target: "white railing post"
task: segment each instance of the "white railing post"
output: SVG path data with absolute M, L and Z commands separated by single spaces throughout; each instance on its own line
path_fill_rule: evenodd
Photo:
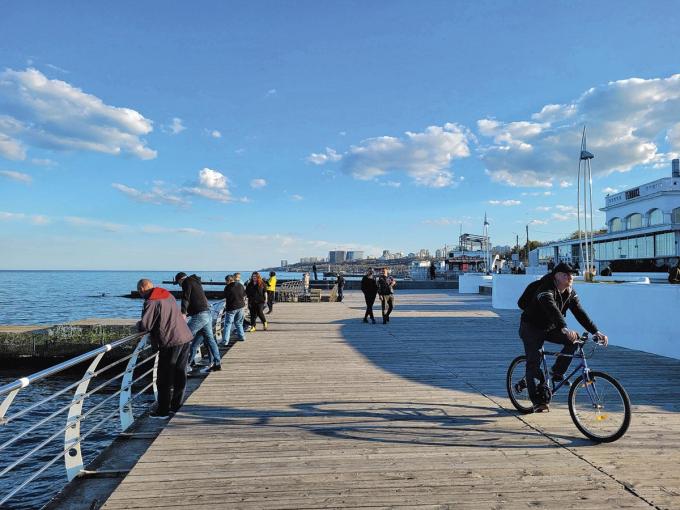
M 134 376 L 134 370 L 137 364 L 137 360 L 140 352 L 146 347 L 149 336 L 147 334 L 140 340 L 128 361 L 121 383 L 121 389 L 119 401 L 119 412 L 121 427 L 121 431 L 125 431 L 134 421 L 134 417 L 132 408 L 131 395 L 132 387 Z
M 107 345 L 108 349 L 95 357 L 89 366 L 75 392 L 69 411 L 66 423 L 66 428 L 64 438 L 64 458 L 67 477 L 69 481 L 76 477 L 83 468 L 83 463 L 80 440 L 80 422 L 83 405 L 89 384 L 96 368 L 104 355 L 111 347 Z

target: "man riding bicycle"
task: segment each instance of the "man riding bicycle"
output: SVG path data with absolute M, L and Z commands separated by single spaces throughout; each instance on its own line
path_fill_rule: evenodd
M 555 266 L 552 272 L 543 277 L 524 308 L 521 318 L 519 334 L 523 342 L 526 354 L 526 372 L 525 381 L 535 412 L 549 411 L 549 407 L 542 394 L 543 390 L 537 391 L 536 378 L 543 384 L 548 383 L 542 380 L 542 373 L 540 369 L 540 351 L 545 340 L 563 345 L 562 354 L 571 355 L 576 351 L 579 334 L 575 331 L 567 329 L 565 318 L 567 310 L 571 310 L 577 321 L 603 345 L 607 345 L 608 337 L 598 330 L 581 306 L 578 296 L 572 287 L 573 275 L 579 273 L 569 263 L 561 262 Z M 551 370 L 553 382 L 562 381 L 572 359 L 570 356 L 558 356 Z

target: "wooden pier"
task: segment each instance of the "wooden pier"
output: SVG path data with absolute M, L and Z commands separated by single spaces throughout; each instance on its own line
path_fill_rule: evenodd
M 349 292 L 344 303 L 277 304 L 267 332 L 257 331 L 227 353 L 221 372 L 212 373 L 193 394 L 103 506 L 107 509 L 142 508 L 222 508 L 269 509 L 354 508 L 547 509 L 680 508 L 680 361 L 616 347 L 598 350 L 590 365 L 619 377 L 629 392 L 634 408 L 633 422 L 625 438 L 611 444 L 596 445 L 582 437 L 569 418 L 564 394 L 558 395 L 549 414 L 519 416 L 512 408 L 505 394 L 504 379 L 508 363 L 522 348 L 517 336 L 519 312 L 492 310 L 489 296 L 459 295 L 454 291 L 411 291 L 398 293 L 393 320 L 387 325 L 362 324 L 363 300 L 359 292 Z

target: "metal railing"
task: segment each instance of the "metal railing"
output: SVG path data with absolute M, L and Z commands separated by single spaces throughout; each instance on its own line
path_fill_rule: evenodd
M 85 439 L 110 421 L 117 413 L 121 431 L 128 429 L 135 419 L 133 412 L 133 402 L 152 387 L 156 397 L 156 375 L 158 356 L 152 352 L 148 334 L 138 333 L 118 340 L 86 353 L 0 387 L 0 432 L 15 425 L 18 430 L 0 445 L 0 457 L 3 461 L 0 471 L 0 481 L 36 456 L 44 456 L 46 447 L 57 440 L 63 433 L 63 448 L 59 448 L 58 453 L 39 466 L 31 465 L 28 477 L 19 481 L 7 494 L 0 494 L 0 507 L 8 501 L 63 457 L 67 480 L 71 481 L 83 471 L 84 466 L 81 448 Z M 15 398 L 27 388 L 90 361 L 81 378 L 37 401 L 29 401 L 24 406 L 17 405 Z M 102 396 L 104 388 L 110 389 L 112 384 L 118 389 L 112 393 L 106 392 L 105 396 L 83 413 L 83 405 L 89 397 L 97 393 Z M 103 367 L 99 366 L 105 354 L 118 349 L 119 356 Z M 81 434 L 81 424 L 88 418 L 98 420 L 85 432 Z M 24 446 L 27 451 L 12 452 L 17 458 L 10 458 L 7 453 L 12 445 L 15 450 Z M 117 397 L 119 402 L 112 411 L 105 406 Z M 75 388 L 70 402 L 63 403 L 63 397 Z M 97 384 L 95 388 L 87 389 L 95 379 Z M 61 416 L 65 414 L 65 421 L 56 425 Z M 125 354 L 124 349 L 132 349 L 131 353 Z M 38 436 L 42 431 L 47 437 Z M 30 419 L 30 425 L 23 423 Z

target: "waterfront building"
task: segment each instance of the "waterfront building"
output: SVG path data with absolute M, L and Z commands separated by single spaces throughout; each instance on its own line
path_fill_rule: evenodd
M 360 260 L 364 259 L 364 251 L 353 250 L 351 251 L 347 251 L 346 256 L 346 261 L 353 261 Z
M 429 249 L 420 249 L 417 254 L 417 257 L 420 258 L 424 259 L 425 258 L 430 258 L 430 254 Z
M 680 161 L 676 159 L 672 163 L 672 173 L 670 177 L 666 177 L 632 188 L 605 197 L 605 206 L 599 209 L 606 214 L 606 233 L 595 235 L 593 239 L 593 259 L 598 272 L 608 266 L 613 272 L 667 272 L 670 267 L 675 264 L 680 253 L 678 246 L 680 239 Z M 583 266 L 580 242 L 577 238 L 551 243 L 533 250 L 531 260 L 541 265 L 547 264 L 549 260 L 557 261 L 566 261 Z
M 346 255 L 344 250 L 332 250 L 334 251 L 329 251 L 329 257 L 328 259 L 329 263 L 341 263 L 345 261 L 346 259 Z
M 288 260 L 282 259 L 281 262 L 280 267 L 287 267 L 288 265 Z

